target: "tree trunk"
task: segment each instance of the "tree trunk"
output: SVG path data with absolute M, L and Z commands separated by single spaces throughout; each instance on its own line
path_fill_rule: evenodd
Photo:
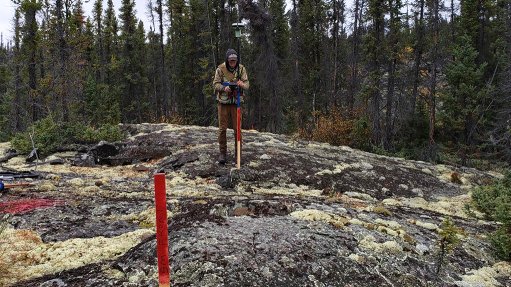
M 416 21 L 415 25 L 416 29 L 417 40 L 414 49 L 415 56 L 414 71 L 413 70 L 414 79 L 413 90 L 410 105 L 410 118 L 413 118 L 415 113 L 416 103 L 418 96 L 418 88 L 420 81 L 420 68 L 422 59 L 423 49 L 424 27 L 424 0 L 419 0 L 419 18 L 415 17 Z
M 370 4 L 371 16 L 373 23 L 373 27 L 372 31 L 374 42 L 373 52 L 371 52 L 371 72 L 370 70 L 372 80 L 371 83 L 371 109 L 370 113 L 372 125 L 372 138 L 373 144 L 380 146 L 382 137 L 381 133 L 380 114 L 380 106 L 381 96 L 380 91 L 382 75 L 381 70 L 382 61 L 384 29 L 384 12 L 383 14 L 384 4 L 382 0 L 374 0 L 374 2 Z
M 58 49 L 59 63 L 58 65 L 59 69 L 57 73 L 56 77 L 61 79 L 61 90 L 58 94 L 58 106 L 62 109 L 59 111 L 61 113 L 63 122 L 67 122 L 69 119 L 68 103 L 67 82 L 66 76 L 67 54 L 67 43 L 65 38 L 65 34 L 63 9 L 63 5 L 62 0 L 56 0 L 55 8 L 56 10 L 57 29 Z M 67 15 L 67 5 L 66 6 L 66 17 Z M 66 4 L 68 4 L 67 0 Z
M 21 29 L 20 24 L 20 13 L 18 9 L 15 11 L 14 28 L 14 67 L 14 100 L 11 111 L 12 127 L 13 131 L 17 132 L 22 130 L 24 126 L 22 122 L 22 107 L 23 109 L 21 86 L 22 88 L 21 70 L 20 68 L 21 64 L 19 59 L 21 58 L 20 39 L 21 38 L 20 33 Z
M 338 49 L 339 27 L 339 13 L 337 5 L 337 0 L 333 0 L 333 57 L 333 62 L 334 68 L 333 66 L 332 85 L 332 89 L 331 96 L 333 100 L 333 106 L 338 106 L 337 88 L 338 56 Z
M 433 0 L 432 3 L 433 7 L 431 7 L 432 16 L 433 32 L 433 36 L 432 43 L 433 41 L 432 54 L 432 75 L 430 83 L 430 90 L 428 103 L 429 119 L 429 130 L 428 134 L 429 140 L 429 147 L 428 151 L 429 155 L 429 160 L 435 161 L 436 157 L 435 138 L 434 140 L 436 117 L 436 91 L 437 79 L 439 56 L 438 50 L 439 48 L 439 0 Z
M 350 72 L 350 80 L 348 88 L 347 103 L 347 108 L 349 112 L 353 112 L 355 100 L 355 96 L 358 92 L 358 70 L 360 37 L 361 23 L 362 23 L 361 18 L 364 3 L 363 0 L 355 0 L 354 17 L 354 21 L 352 37 L 352 53 L 350 64 L 351 67 Z
M 34 122 L 38 120 L 40 112 L 39 111 L 41 103 L 38 96 L 37 87 L 36 64 L 37 42 L 36 37 L 37 29 L 36 14 L 37 10 L 36 3 L 31 3 L 25 6 L 25 27 L 26 35 L 24 38 L 24 46 L 28 49 L 27 54 L 28 52 L 28 72 L 29 82 L 28 80 L 29 88 L 29 94 L 31 103 L 32 121 Z
M 167 81 L 168 79 L 167 75 L 165 57 L 164 47 L 163 18 L 163 13 L 162 0 L 157 0 L 157 9 L 159 29 L 160 34 L 159 37 L 160 50 L 161 66 L 161 75 L 160 75 L 162 91 L 162 115 L 167 119 L 170 115 L 168 107 L 169 107 L 169 101 Z
M 298 22 L 297 5 L 296 0 L 293 0 L 293 9 L 291 13 L 290 25 L 291 27 L 291 54 L 293 55 L 292 59 L 293 87 L 292 91 L 293 95 L 292 96 L 296 99 L 297 105 L 294 106 L 296 110 L 298 118 L 296 119 L 299 127 L 303 127 L 302 126 L 304 122 L 304 118 L 301 112 L 302 109 L 305 105 L 305 94 L 302 90 L 301 78 L 299 62 L 298 53 L 299 35 Z

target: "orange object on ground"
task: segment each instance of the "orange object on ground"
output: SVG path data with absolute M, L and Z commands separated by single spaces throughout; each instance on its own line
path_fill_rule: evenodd
M 160 287 L 166 287 L 170 286 L 170 273 L 168 251 L 168 236 L 167 213 L 166 198 L 165 173 L 159 173 L 154 175 L 155 195 L 156 219 L 157 252 L 158 262 L 159 284 Z
M 2 188 L 7 189 L 17 187 L 29 186 L 33 186 L 33 184 L 31 183 L 15 183 L 11 184 L 4 184 L 4 187 Z

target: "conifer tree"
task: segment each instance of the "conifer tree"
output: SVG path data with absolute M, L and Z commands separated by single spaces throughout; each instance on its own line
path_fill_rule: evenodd
M 104 83 L 106 79 L 106 71 L 107 63 L 104 45 L 104 34 L 103 11 L 103 0 L 95 0 L 93 8 L 93 19 L 94 31 L 93 29 L 94 37 L 94 45 L 91 65 L 93 70 L 95 71 L 95 78 L 98 83 Z
M 291 55 L 290 60 L 292 78 L 291 87 L 291 95 L 289 100 L 291 101 L 289 114 L 291 119 L 289 121 L 292 130 L 296 130 L 304 125 L 304 118 L 301 104 L 305 101 L 302 95 L 302 82 L 301 80 L 302 76 L 300 70 L 300 59 L 298 51 L 299 43 L 301 35 L 299 31 L 298 18 L 298 7 L 297 0 L 293 0 L 293 3 L 290 18 L 290 51 Z
M 491 75 L 489 82 L 496 88 L 492 90 L 490 103 L 486 106 L 486 110 L 494 110 L 494 120 L 487 126 L 488 134 L 485 138 L 487 142 L 492 148 L 491 152 L 495 153 L 500 160 L 511 162 L 511 129 L 510 125 L 511 121 L 511 56 L 511 1 L 507 0 L 499 0 L 495 6 L 495 18 L 490 28 L 495 38 L 491 46 L 493 51 L 494 61 Z
M 298 16 L 297 22 L 298 28 L 298 56 L 299 72 L 301 75 L 301 91 L 299 91 L 300 97 L 298 102 L 301 109 L 301 119 L 307 118 L 311 111 L 313 112 L 325 106 L 327 99 L 325 92 L 326 83 L 322 71 L 321 66 L 324 55 L 324 49 L 323 49 L 326 31 L 326 17 L 325 2 L 318 0 L 299 0 L 297 12 Z
M 381 145 L 382 134 L 381 127 L 381 117 L 380 113 L 381 101 L 381 96 L 382 70 L 384 50 L 383 39 L 384 41 L 384 21 L 385 9 L 383 0 L 370 0 L 368 3 L 368 16 L 371 22 L 370 32 L 366 38 L 366 50 L 365 50 L 369 68 L 366 88 L 366 96 L 369 101 L 369 117 L 371 120 L 372 143 L 377 146 Z
M 250 26 L 252 34 L 251 41 L 258 49 L 253 51 L 254 61 L 250 66 L 254 76 L 250 92 L 258 95 L 258 108 L 257 112 L 267 116 L 265 119 L 258 123 L 266 130 L 274 132 L 279 131 L 283 129 L 282 95 L 283 91 L 280 81 L 282 76 L 279 70 L 277 55 L 275 49 L 275 38 L 273 38 L 275 27 L 271 16 L 268 12 L 268 7 L 260 6 L 251 1 L 243 1 L 241 4 L 242 16 L 250 20 Z M 282 2 L 276 4 L 276 6 L 283 6 Z
M 141 104 L 140 100 L 145 97 L 145 79 L 142 73 L 143 68 L 141 64 L 140 46 L 141 42 L 144 43 L 144 36 L 140 30 L 140 26 L 137 27 L 137 20 L 135 14 L 133 0 L 123 0 L 120 9 L 121 30 L 120 41 L 120 70 L 122 74 L 120 81 L 121 100 L 120 101 L 121 116 L 123 122 L 140 122 L 143 118 L 141 111 Z
M 476 143 L 476 137 L 477 133 L 476 128 L 479 117 L 484 116 L 481 109 L 485 101 L 486 93 L 484 86 L 483 75 L 486 64 L 478 65 L 476 59 L 478 54 L 469 35 L 464 35 L 459 39 L 459 43 L 455 46 L 453 52 L 455 60 L 447 66 L 446 74 L 449 85 L 448 92 L 443 100 L 443 116 L 444 128 L 449 131 L 453 139 L 466 145 L 472 145 Z
M 402 49 L 400 41 L 401 31 L 402 27 L 400 11 L 402 7 L 401 0 L 388 0 L 389 18 L 388 50 L 389 55 L 387 60 L 388 70 L 387 92 L 385 108 L 385 120 L 384 147 L 386 150 L 390 150 L 393 142 L 395 112 L 394 107 L 396 88 L 398 79 L 399 67 L 399 54 Z
M 105 59 L 107 64 L 106 75 L 106 81 L 108 85 L 112 88 L 117 85 L 119 70 L 119 39 L 118 35 L 119 29 L 118 22 L 114 8 L 113 2 L 112 0 L 108 0 L 103 22 L 105 24 L 104 35 L 104 39 Z M 116 87 L 115 90 L 119 90 Z
M 85 113 L 85 117 L 90 125 L 96 127 L 106 124 L 116 124 L 121 121 L 120 108 L 120 78 L 121 80 L 118 49 L 118 25 L 112 0 L 108 0 L 106 9 L 103 11 L 102 0 L 98 0 L 94 3 L 93 16 L 93 25 L 94 43 L 91 49 L 90 63 L 91 71 L 87 74 L 84 85 L 84 92 L 85 101 L 84 105 Z
M 164 33 L 163 24 L 164 20 L 163 7 L 163 0 L 156 0 L 156 11 L 158 16 L 159 40 L 159 44 L 160 66 L 159 64 L 160 70 L 161 96 L 157 98 L 162 98 L 161 105 L 157 107 L 157 111 L 161 111 L 161 116 L 169 117 L 169 97 L 168 80 L 165 54 L 164 39 Z
M 152 112 L 150 115 L 151 120 L 161 119 L 162 115 L 162 110 L 163 108 L 161 103 L 163 99 L 162 100 L 161 87 L 161 64 L 159 36 L 152 26 L 151 26 L 147 35 L 147 54 L 145 58 L 145 61 L 147 65 L 148 91 L 149 98 L 149 103 L 152 108 Z
M 290 33 L 288 25 L 288 18 L 285 13 L 285 1 L 281 0 L 273 0 L 269 2 L 269 11 L 271 19 L 272 27 L 270 27 L 271 35 L 271 41 L 273 42 L 274 50 L 278 72 L 275 85 L 276 92 L 274 101 L 275 107 L 268 126 L 270 131 L 279 132 L 283 132 L 287 125 L 284 117 L 285 111 L 285 107 L 289 107 L 292 103 L 291 98 L 290 82 L 286 81 L 291 75 L 291 71 L 290 67 L 293 63 L 289 60 L 290 48 Z
M 86 80 L 91 66 L 91 57 L 90 52 L 94 47 L 94 37 L 92 34 L 92 25 L 90 21 L 86 20 L 83 9 L 81 0 L 78 0 L 70 7 L 71 13 L 67 23 L 68 29 L 67 41 L 70 48 L 68 55 L 70 61 L 66 64 L 67 76 L 66 80 L 68 89 L 69 99 L 70 122 L 82 122 L 86 119 L 83 118 L 84 112 L 84 93 Z
M 37 65 L 36 60 L 37 56 L 38 42 L 37 38 L 38 30 L 38 24 L 36 20 L 36 14 L 42 7 L 40 3 L 36 0 L 23 0 L 20 7 L 22 12 L 24 13 L 24 25 L 22 31 L 22 35 L 21 52 L 24 59 L 24 65 L 27 69 L 28 77 L 28 88 L 30 111 L 32 122 L 36 121 L 41 118 L 42 101 L 41 100 L 37 88 L 37 72 L 36 74 Z
M 195 64 L 193 54 L 191 28 L 190 7 L 186 4 L 184 0 L 169 1 L 168 5 L 169 17 L 171 24 L 169 31 L 170 42 L 169 51 L 171 56 L 169 56 L 171 77 L 174 87 L 172 94 L 176 99 L 173 103 L 175 112 L 190 121 L 193 119 L 193 115 L 197 108 L 196 103 L 192 94 L 193 84 L 193 67 Z
M 348 61 L 350 68 L 348 88 L 347 92 L 346 105 L 349 112 L 353 111 L 355 103 L 355 95 L 357 95 L 359 91 L 359 77 L 358 77 L 360 73 L 359 69 L 360 47 L 360 38 L 362 31 L 362 21 L 361 17 L 363 9 L 364 0 L 354 0 L 353 20 L 354 18 L 353 27 L 353 31 L 351 35 L 351 50 L 350 56 Z
M 324 57 L 322 65 L 324 70 L 327 88 L 328 102 L 327 107 L 328 109 L 340 107 L 341 105 L 342 91 L 341 87 L 345 85 L 345 75 L 342 73 L 348 69 L 346 58 L 346 53 L 345 48 L 347 41 L 345 31 L 345 20 L 344 9 L 345 11 L 344 1 L 334 0 L 327 7 L 327 24 L 329 28 L 329 32 L 325 35 L 329 38 L 328 45 L 324 45 L 326 57 Z
M 213 31 L 210 28 L 209 2 L 201 0 L 192 0 L 190 3 L 190 18 L 191 25 L 190 30 L 192 45 L 195 48 L 193 52 L 193 57 L 198 63 L 192 67 L 193 82 L 194 82 L 192 93 L 195 100 L 196 114 L 194 122 L 198 124 L 207 125 L 213 124 L 216 119 L 216 109 L 214 93 L 212 89 L 211 81 L 212 73 L 216 68 L 215 55 L 212 55 L 212 49 L 214 49 L 212 38 Z
M 429 129 L 428 136 L 429 134 L 428 157 L 430 159 L 436 159 L 435 127 L 436 125 L 436 104 L 437 92 L 438 76 L 440 68 L 440 57 L 439 53 L 440 47 L 440 10 L 441 0 L 428 0 L 429 19 L 429 23 L 431 27 L 431 60 L 430 58 L 431 66 L 431 76 L 429 82 L 429 92 L 426 101 L 428 106 L 429 124 Z
M 9 107 L 8 104 L 8 110 L 10 110 L 9 117 L 11 120 L 11 124 L 9 130 L 13 132 L 23 131 L 27 124 L 26 119 L 24 112 L 26 113 L 25 107 L 26 107 L 24 99 L 22 88 L 21 65 L 22 67 L 21 56 L 21 51 L 20 47 L 21 39 L 21 22 L 20 9 L 16 9 L 14 17 L 14 39 L 12 67 L 13 67 L 13 94 L 12 98 L 13 100 Z
M 9 51 L 8 47 L 4 46 L 3 38 L 0 45 L 0 137 L 4 138 L 8 138 L 11 131 L 9 125 L 10 121 L 9 119 L 10 113 L 9 111 L 11 106 L 12 100 L 10 95 L 8 92 L 9 86 L 11 79 L 12 74 L 9 68 Z
M 423 54 L 425 47 L 425 22 L 424 18 L 425 0 L 418 0 L 417 7 L 417 12 L 415 12 L 414 21 L 414 26 L 415 30 L 414 37 L 414 43 L 413 47 L 414 51 L 413 79 L 413 89 L 411 97 L 410 110 L 410 114 L 409 116 L 413 119 L 416 115 L 416 102 L 419 96 L 419 87 L 422 83 L 421 78 L 421 72 L 420 74 L 423 58 Z
M 472 43 L 471 43 L 478 53 L 477 59 L 479 65 L 484 62 L 488 62 L 489 51 L 487 43 L 488 37 L 488 28 L 491 14 L 490 10 L 494 9 L 493 5 L 491 0 L 464 0 L 460 2 L 461 14 L 459 18 L 460 23 L 460 27 L 463 32 L 461 35 L 466 34 L 471 39 Z
M 69 15 L 68 6 L 64 4 L 64 0 L 55 0 L 55 4 L 51 14 L 51 25 L 48 27 L 50 32 L 49 39 L 50 37 L 50 45 L 56 48 L 52 50 L 53 54 L 50 60 L 55 62 L 57 67 L 53 69 L 52 80 L 58 83 L 49 96 L 52 100 L 50 106 L 52 109 L 52 113 L 56 115 L 56 120 L 67 122 L 69 121 L 69 102 L 70 98 L 68 77 L 69 73 L 69 69 L 68 69 L 70 49 L 67 36 L 69 34 L 67 22 L 67 16 Z

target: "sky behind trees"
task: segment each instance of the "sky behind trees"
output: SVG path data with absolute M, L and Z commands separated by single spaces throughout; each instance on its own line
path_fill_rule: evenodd
M 12 23 L 16 6 L 11 0 L 0 0 L 0 32 L 3 36 L 3 42 L 6 43 L 11 40 L 13 33 L 13 27 Z M 143 20 L 147 30 L 150 24 L 147 9 L 148 0 L 135 0 L 135 4 L 136 14 L 137 18 Z M 92 9 L 94 1 L 91 0 L 87 1 L 87 0 L 83 2 L 85 14 L 89 17 L 92 17 Z M 114 6 L 118 14 L 121 6 L 121 0 L 114 0 Z

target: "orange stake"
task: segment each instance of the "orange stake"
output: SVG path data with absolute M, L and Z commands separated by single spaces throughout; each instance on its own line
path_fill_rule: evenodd
M 170 270 L 169 266 L 168 243 L 168 234 L 167 215 L 166 198 L 165 173 L 159 173 L 154 175 L 155 195 L 156 219 L 157 250 L 158 263 L 159 283 L 159 287 L 170 287 Z
M 4 185 L 6 189 L 7 188 L 19 187 L 28 186 L 32 186 L 35 184 L 29 183 L 15 183 L 11 184 L 6 184 Z
M 0 181 L 0 191 L 3 191 L 4 189 L 8 189 L 16 187 L 18 187 L 32 186 L 35 184 L 31 183 L 17 183 L 7 184 Z

